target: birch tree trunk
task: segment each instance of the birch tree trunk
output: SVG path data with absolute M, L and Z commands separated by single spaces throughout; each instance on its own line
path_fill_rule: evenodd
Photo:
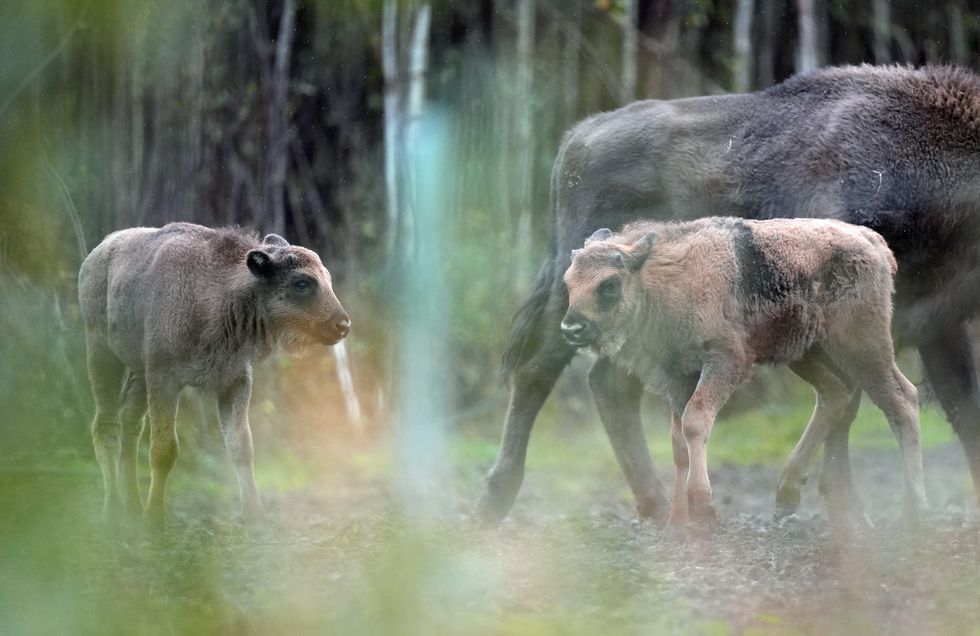
M 386 252 L 389 259 L 393 258 L 399 234 L 399 189 L 397 165 L 401 135 L 401 120 L 398 75 L 397 27 L 398 23 L 398 0 L 385 0 L 382 15 L 382 68 L 384 84 L 384 132 L 385 154 L 385 184 L 387 229 Z
M 578 106 L 579 62 L 581 41 L 581 2 L 574 0 L 567 11 L 568 15 L 569 25 L 564 45 L 562 73 L 563 91 L 564 120 L 567 127 L 577 120 Z
M 754 7 L 754 0 L 738 0 L 736 10 L 734 25 L 735 66 L 734 81 L 734 88 L 736 92 L 746 92 L 750 90 L 752 79 L 752 48 L 751 44 L 752 22 Z
M 874 39 L 873 44 L 875 62 L 878 64 L 883 64 L 891 61 L 891 46 L 890 0 L 872 0 L 872 18 Z
M 407 103 L 407 125 L 405 131 L 407 143 L 415 147 L 422 141 L 418 134 L 419 122 L 424 110 L 426 79 L 428 67 L 428 46 L 431 14 L 430 5 L 426 2 L 421 5 L 416 12 L 412 29 L 409 57 L 409 79 Z M 414 167 L 409 163 L 405 163 L 406 171 L 412 171 L 407 181 L 410 189 L 408 200 L 411 204 L 406 207 L 402 216 L 402 245 L 406 257 L 411 258 L 416 242 L 415 234 L 417 207 L 417 176 L 414 172 Z
M 952 2 L 947 6 L 948 23 L 950 42 L 950 59 L 953 63 L 966 66 L 969 62 L 969 51 L 966 33 L 964 28 L 963 13 L 959 2 Z
M 515 248 L 516 280 L 523 281 L 528 278 L 531 240 L 531 208 L 533 204 L 534 140 L 532 132 L 532 106 L 533 60 L 536 12 L 536 0 L 518 0 L 517 75 L 518 80 L 517 101 L 517 141 L 518 155 L 516 163 L 517 168 L 516 207 L 518 217 L 516 227 Z
M 815 7 L 817 0 L 797 0 L 798 11 L 799 41 L 797 60 L 797 71 L 802 73 L 817 69 L 821 63 L 819 52 L 818 27 Z
M 288 114 L 286 110 L 289 85 L 289 70 L 294 30 L 295 8 L 295 0 L 283 0 L 278 33 L 272 65 L 272 71 L 268 88 L 266 119 L 266 173 L 264 211 L 272 214 L 271 231 L 282 234 L 285 230 L 285 208 L 284 189 L 286 170 L 288 163 Z
M 774 83 L 775 77 L 774 66 L 775 60 L 776 4 L 775 0 L 758 0 L 759 8 L 757 14 L 758 18 L 756 31 L 757 35 L 756 47 L 757 53 L 755 67 L 755 86 L 764 87 L 770 86 Z
M 637 52 L 638 48 L 637 33 L 637 8 L 635 0 L 623 0 L 624 19 L 622 25 L 623 34 L 622 85 L 622 100 L 624 104 L 634 101 L 636 97 L 637 69 Z

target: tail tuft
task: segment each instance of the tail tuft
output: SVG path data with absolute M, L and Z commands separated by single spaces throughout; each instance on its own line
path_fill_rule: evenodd
M 529 359 L 536 349 L 542 334 L 542 318 L 555 281 L 557 262 L 554 245 L 552 245 L 549 255 L 538 274 L 530 296 L 517 311 L 513 319 L 509 340 L 502 356 L 501 377 L 507 383 L 515 371 Z

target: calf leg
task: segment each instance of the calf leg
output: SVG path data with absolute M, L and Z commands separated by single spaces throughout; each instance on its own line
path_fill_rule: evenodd
M 923 476 L 918 409 L 917 391 L 895 365 L 890 340 L 875 351 L 859 351 L 848 359 L 845 365 L 861 383 L 862 387 L 869 397 L 884 413 L 901 449 L 905 481 L 905 510 L 908 518 L 917 519 L 927 507 Z M 887 354 L 882 353 L 887 346 Z
M 235 467 L 239 481 L 242 516 L 245 521 L 253 521 L 261 517 L 261 504 L 254 476 L 252 437 L 248 419 L 248 410 L 251 394 L 252 376 L 250 368 L 242 377 L 238 378 L 218 394 L 219 417 L 224 441 Z
M 513 373 L 509 405 L 497 458 L 487 477 L 485 490 L 476 507 L 476 514 L 485 523 L 497 523 L 508 514 L 515 500 L 523 479 L 527 448 L 531 431 L 536 417 L 558 378 L 576 351 L 561 338 L 559 327 L 566 302 L 563 296 L 552 293 L 542 319 L 541 340 L 534 354 Z
M 144 524 L 151 531 L 160 532 L 164 529 L 165 519 L 165 493 L 167 478 L 177 459 L 179 452 L 178 440 L 175 427 L 178 402 L 179 388 L 168 379 L 147 377 L 147 395 L 150 439 L 149 450 L 151 473 L 150 489 L 144 511 Z
M 976 491 L 980 498 L 980 399 L 978 399 L 977 380 L 973 354 L 973 345 L 964 325 L 960 324 L 946 331 L 937 337 L 919 346 L 926 377 L 945 412 L 964 449 Z
M 589 383 L 602 421 L 620 466 L 630 486 L 636 502 L 637 510 L 641 516 L 662 518 L 666 512 L 667 504 L 662 485 L 656 475 L 642 426 L 641 413 L 642 384 L 638 379 L 615 366 L 608 358 L 600 358 L 593 366 L 589 374 Z
M 800 491 L 810 464 L 819 447 L 823 444 L 832 427 L 839 422 L 846 410 L 849 394 L 848 388 L 831 370 L 821 363 L 815 354 L 809 354 L 803 358 L 789 365 L 796 374 L 813 386 L 816 393 L 816 404 L 809 423 L 783 469 L 777 493 L 777 517 L 793 513 L 798 507 L 800 500 Z
M 825 500 L 829 516 L 833 521 L 868 526 L 872 525 L 864 510 L 855 488 L 849 458 L 848 442 L 850 429 L 860 406 L 861 396 L 861 388 L 855 388 L 852 392 L 845 411 L 831 429 L 825 442 L 823 462 L 819 484 L 819 491 Z
M 673 456 L 675 468 L 673 492 L 669 517 L 666 526 L 673 527 L 685 523 L 689 520 L 687 492 L 687 481 L 690 462 L 687 446 L 682 430 L 682 414 L 672 411 L 671 416 L 671 435 Z
M 138 516 L 142 509 L 142 502 L 139 489 L 137 464 L 138 460 L 138 446 L 143 427 L 143 419 L 147 409 L 147 398 L 145 380 L 135 373 L 130 373 L 123 391 L 123 403 L 120 415 L 122 433 L 118 475 L 119 493 L 128 516 Z
M 102 473 L 104 490 L 103 517 L 108 524 L 116 521 L 119 505 L 116 483 L 117 465 L 120 449 L 120 397 L 124 375 L 126 371 L 125 367 L 99 336 L 89 334 L 87 341 L 87 364 L 96 410 L 91 427 L 91 434 L 97 460 Z
M 706 444 L 717 414 L 737 386 L 746 375 L 747 369 L 738 366 L 733 362 L 725 361 L 706 365 L 702 371 L 697 387 L 684 409 L 681 423 L 682 433 L 686 443 L 690 462 L 687 484 L 688 512 L 693 520 L 702 521 L 714 519 L 716 515 L 711 499 L 711 490 L 707 467 Z

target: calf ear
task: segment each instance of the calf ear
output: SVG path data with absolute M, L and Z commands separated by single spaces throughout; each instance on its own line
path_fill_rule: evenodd
M 593 242 L 602 241 L 607 239 L 613 235 L 612 231 L 607 228 L 602 228 L 595 231 L 590 237 L 585 240 L 585 246 Z
M 289 246 L 288 241 L 279 235 L 272 233 L 264 236 L 263 243 L 271 245 L 282 246 Z
M 271 276 L 274 270 L 274 266 L 271 257 L 265 252 L 260 249 L 256 249 L 248 252 L 246 256 L 246 263 L 249 269 L 256 277 L 263 278 Z
M 650 230 L 641 238 L 626 248 L 625 252 L 627 265 L 630 270 L 635 271 L 641 268 L 651 253 L 656 240 L 657 234 L 656 230 Z

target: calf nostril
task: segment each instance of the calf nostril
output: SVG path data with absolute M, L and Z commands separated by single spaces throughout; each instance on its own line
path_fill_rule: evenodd
M 351 327 L 351 323 L 350 319 L 345 317 L 337 322 L 336 325 L 337 331 L 344 335 L 349 333 Z
M 583 324 L 579 323 L 568 324 L 563 322 L 560 326 L 561 330 L 566 333 L 571 334 L 577 334 L 583 331 L 585 327 Z

